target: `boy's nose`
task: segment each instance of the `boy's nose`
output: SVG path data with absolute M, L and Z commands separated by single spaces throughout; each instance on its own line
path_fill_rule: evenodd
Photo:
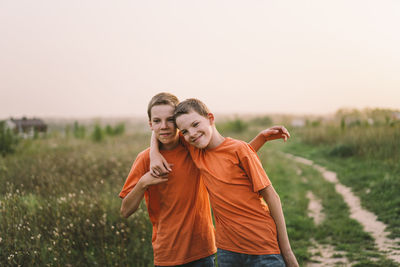
M 168 125 L 166 121 L 162 121 L 161 124 L 161 128 L 167 128 L 167 124 Z
M 195 131 L 191 129 L 188 130 L 189 137 L 193 137 L 195 133 Z

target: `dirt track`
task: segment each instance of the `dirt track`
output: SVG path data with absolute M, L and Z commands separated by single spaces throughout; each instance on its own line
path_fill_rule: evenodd
M 363 227 L 366 232 L 370 233 L 380 251 L 386 253 L 387 257 L 400 264 L 400 247 L 397 243 L 399 239 L 394 240 L 387 237 L 390 234 L 385 230 L 387 226 L 382 222 L 377 220 L 377 216 L 373 213 L 361 207 L 360 199 L 352 192 L 351 188 L 345 186 L 338 181 L 336 173 L 327 170 L 323 167 L 313 163 L 311 160 L 287 154 L 288 157 L 298 162 L 311 166 L 321 172 L 325 180 L 326 180 L 334 184 L 336 190 L 343 198 L 350 210 L 350 217 L 358 221 Z

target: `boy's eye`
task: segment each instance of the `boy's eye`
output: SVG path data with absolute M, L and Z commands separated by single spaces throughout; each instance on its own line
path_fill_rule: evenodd
M 169 119 L 168 120 L 168 121 L 173 122 L 175 121 L 173 120 L 175 119 L 171 118 Z
M 184 130 L 180 132 L 184 135 L 188 134 L 187 133 L 187 132 L 188 131 Z
M 154 123 L 159 123 L 161 121 L 159 120 L 153 120 Z
M 192 125 L 195 127 L 196 127 L 200 124 L 197 122 Z

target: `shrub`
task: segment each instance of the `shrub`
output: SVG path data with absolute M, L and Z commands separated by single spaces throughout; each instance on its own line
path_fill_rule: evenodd
M 15 152 L 15 148 L 19 140 L 18 136 L 13 133 L 12 130 L 7 127 L 5 121 L 0 121 L 0 154 L 4 156 L 7 154 Z
M 119 123 L 121 124 L 117 124 L 114 128 L 112 126 L 108 125 L 105 127 L 105 132 L 107 135 L 114 136 L 120 135 L 124 133 L 125 131 L 125 124 L 123 123 Z
M 104 138 L 104 133 L 100 125 L 98 124 L 96 124 L 93 131 L 92 136 L 91 136 L 93 141 L 96 142 L 101 142 Z
M 81 125 L 76 121 L 74 122 L 73 133 L 75 138 L 82 139 L 84 138 L 86 134 L 86 130 L 85 126 Z
M 219 130 L 220 130 L 223 132 L 242 133 L 248 128 L 248 124 L 238 118 L 235 119 L 230 121 L 228 121 L 226 122 L 218 125 Z

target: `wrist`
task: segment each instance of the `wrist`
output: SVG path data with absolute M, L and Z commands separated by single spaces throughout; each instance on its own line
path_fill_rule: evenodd
M 263 136 L 265 142 L 269 141 L 269 134 L 262 132 L 262 136 Z
M 137 186 L 142 190 L 144 191 L 147 190 L 148 186 L 149 186 L 143 178 L 143 176 L 138 182 L 136 186 Z

